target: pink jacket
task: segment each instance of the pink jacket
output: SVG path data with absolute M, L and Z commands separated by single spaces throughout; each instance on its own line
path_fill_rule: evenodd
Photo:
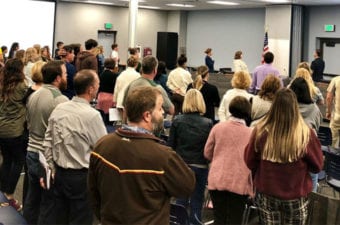
M 211 131 L 205 146 L 204 155 L 207 159 L 211 161 L 210 169 L 208 177 L 208 190 L 225 190 L 242 195 L 247 195 L 254 196 L 252 177 L 251 176 L 251 172 L 246 165 L 244 161 L 244 153 L 246 145 L 247 145 L 251 135 L 252 129 L 246 126 L 244 120 L 234 118 L 230 118 L 229 120 L 215 125 Z

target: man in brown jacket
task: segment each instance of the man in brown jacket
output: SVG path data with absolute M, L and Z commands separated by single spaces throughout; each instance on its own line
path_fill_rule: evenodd
M 88 185 L 93 209 L 102 225 L 111 224 L 145 224 L 152 225 L 169 224 L 170 197 L 189 197 L 194 190 L 195 182 L 194 174 L 181 158 L 170 148 L 161 144 L 161 140 L 152 133 L 162 128 L 163 122 L 162 96 L 160 91 L 153 87 L 139 87 L 129 93 L 126 100 L 126 114 L 129 122 L 114 133 L 105 136 L 98 141 L 91 155 L 90 162 Z

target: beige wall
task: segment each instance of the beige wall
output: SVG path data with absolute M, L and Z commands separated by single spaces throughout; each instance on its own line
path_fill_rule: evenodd
M 55 42 L 62 41 L 66 44 L 75 43 L 80 43 L 83 45 L 86 40 L 90 38 L 97 39 L 97 30 L 104 30 L 104 23 L 108 22 L 113 24 L 113 29 L 111 30 L 117 31 L 116 41 L 119 45 L 120 49 L 120 57 L 122 62 L 126 61 L 128 44 L 128 18 L 129 12 L 128 8 L 123 7 L 103 6 L 99 5 L 57 2 L 56 11 Z M 145 47 L 151 47 L 153 51 L 153 55 L 156 55 L 157 37 L 157 31 L 167 31 L 168 21 L 168 13 L 165 11 L 160 11 L 139 9 L 136 32 L 136 44 Z

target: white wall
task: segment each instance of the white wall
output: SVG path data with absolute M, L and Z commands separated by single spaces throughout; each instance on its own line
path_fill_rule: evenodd
M 122 63 L 127 60 L 128 39 L 128 20 L 129 12 L 128 8 L 120 7 L 103 6 L 99 5 L 59 2 L 57 3 L 55 43 L 60 40 L 67 44 L 74 43 L 80 43 L 83 45 L 86 40 L 90 38 L 97 39 L 97 30 L 104 30 L 104 23 L 108 22 L 113 24 L 113 29 L 111 30 L 117 31 L 116 41 L 119 46 L 119 52 Z M 151 47 L 154 55 L 156 54 L 157 36 L 157 31 L 166 31 L 167 27 L 167 12 L 151 10 L 139 9 L 136 32 L 136 44 L 145 47 Z
M 304 55 L 304 59 L 310 62 L 314 59 L 313 56 L 315 49 L 320 47 L 317 42 L 317 38 L 340 38 L 340 6 L 320 6 L 318 7 L 308 7 L 306 11 L 306 20 L 305 37 L 304 41 L 306 42 L 305 47 Z M 340 65 L 338 57 L 339 53 L 328 47 L 325 47 L 324 49 L 326 57 L 325 64 L 325 69 L 324 73 L 340 74 Z M 324 24 L 335 24 L 336 26 L 335 32 L 324 32 Z M 332 60 L 337 62 L 328 62 Z
M 266 7 L 266 16 L 265 25 L 268 30 L 269 51 L 273 52 L 274 56 L 274 60 L 273 65 L 275 67 L 279 70 L 281 75 L 285 75 L 288 76 L 289 66 L 290 49 L 291 27 L 291 18 L 292 10 L 291 5 L 281 5 L 275 6 Z
M 218 69 L 222 67 L 232 67 L 233 63 L 234 53 L 238 50 L 243 50 L 243 58 L 251 72 L 261 61 L 261 56 L 263 47 L 264 37 L 265 8 L 258 8 L 256 9 L 243 9 L 225 10 L 203 11 L 194 11 L 188 13 L 187 32 L 187 46 L 188 66 L 195 66 L 204 65 L 205 49 L 209 47 L 213 49 L 213 57 L 215 60 L 215 69 Z
M 35 44 L 40 44 L 41 46 L 48 45 L 51 49 L 53 46 L 53 35 L 54 19 L 53 15 L 54 13 L 55 3 L 51 2 L 32 1 L 24 0 L 13 0 L 9 1 L 1 1 L 1 16 L 0 25 L 1 29 L 0 42 L 0 46 L 4 45 L 8 46 L 8 52 L 13 42 L 18 42 L 21 49 L 26 49 L 33 46 Z

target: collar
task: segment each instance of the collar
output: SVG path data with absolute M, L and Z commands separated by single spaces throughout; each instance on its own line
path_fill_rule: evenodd
M 244 119 L 237 118 L 232 116 L 231 116 L 230 115 L 229 120 L 235 122 L 240 123 L 246 126 L 246 123 Z
M 85 103 L 86 104 L 90 105 L 90 104 L 86 99 L 76 96 L 75 95 L 72 99 L 73 102 Z
M 122 125 L 122 130 L 127 131 L 132 131 L 132 132 L 145 134 L 154 135 L 151 131 L 148 130 L 141 127 L 134 126 L 130 126 L 125 124 Z

